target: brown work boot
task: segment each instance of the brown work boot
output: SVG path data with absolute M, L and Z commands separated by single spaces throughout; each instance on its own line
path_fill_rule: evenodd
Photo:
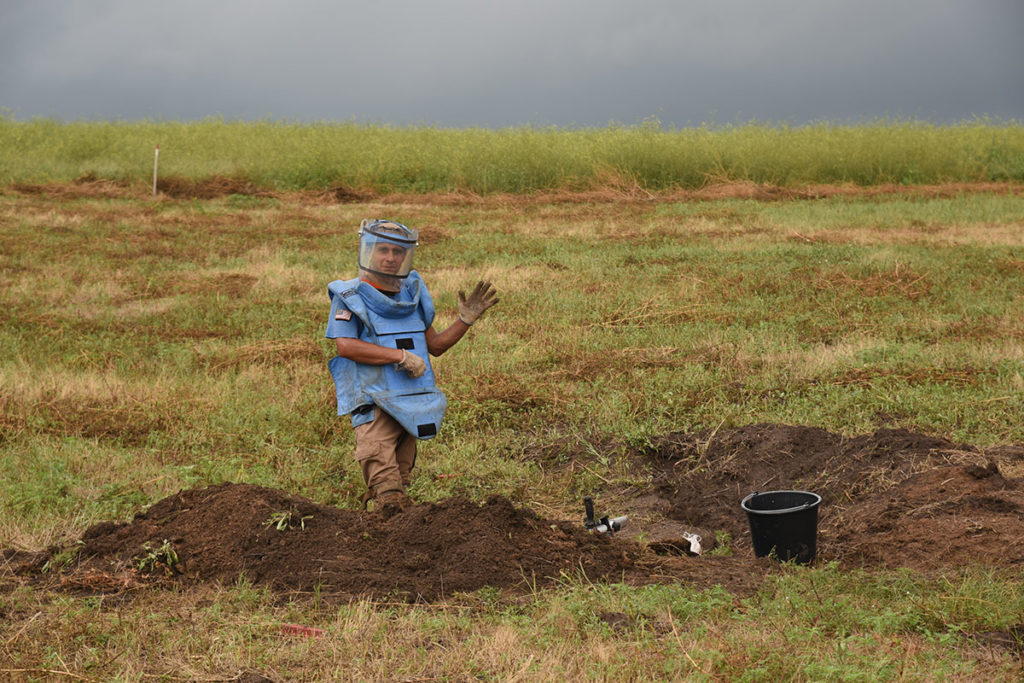
M 376 511 L 380 512 L 386 517 L 390 517 L 405 510 L 413 504 L 411 499 L 401 490 L 390 490 L 377 494 L 374 498 L 374 507 Z

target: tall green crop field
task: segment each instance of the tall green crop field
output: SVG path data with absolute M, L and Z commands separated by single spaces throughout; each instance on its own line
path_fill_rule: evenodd
M 377 193 L 410 192 L 524 193 L 553 189 L 591 189 L 626 184 L 652 191 L 699 187 L 713 182 L 742 181 L 784 186 L 844 183 L 860 185 L 1024 180 L 1024 127 L 1018 121 L 998 122 L 980 118 L 944 127 L 916 121 L 885 120 L 859 125 L 820 124 L 796 127 L 756 124 L 664 130 L 656 121 L 636 126 L 576 129 L 523 127 L 503 129 L 453 129 L 341 123 L 304 124 L 268 121 L 247 122 L 212 119 L 196 122 L 66 122 L 44 119 L 20 121 L 0 118 L 0 183 L 68 181 L 83 177 L 142 183 L 152 179 L 155 146 L 160 145 L 159 173 L 168 177 L 194 179 L 228 177 L 245 180 L 265 189 L 324 189 L 338 186 Z

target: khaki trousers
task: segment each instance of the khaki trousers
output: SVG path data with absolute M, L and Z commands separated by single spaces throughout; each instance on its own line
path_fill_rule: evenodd
M 374 496 L 393 490 L 404 491 L 409 484 L 411 472 L 415 464 L 417 439 L 411 435 L 391 416 L 376 406 L 374 421 L 354 427 L 355 449 L 355 457 L 361 468 L 365 483 Z

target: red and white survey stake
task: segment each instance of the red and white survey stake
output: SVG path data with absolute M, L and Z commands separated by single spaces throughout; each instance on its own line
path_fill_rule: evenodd
M 157 192 L 157 175 L 158 169 L 159 147 L 158 143 L 155 148 L 154 164 L 153 179 L 153 196 L 156 196 Z

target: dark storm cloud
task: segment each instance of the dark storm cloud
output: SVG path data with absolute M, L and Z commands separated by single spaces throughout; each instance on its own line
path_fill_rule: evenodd
M 4 6 L 0 34 L 0 103 L 17 117 L 194 119 L 205 117 L 369 121 L 495 127 L 527 123 L 562 126 L 636 122 L 653 115 L 670 125 L 756 120 L 801 123 L 817 120 L 854 121 L 887 116 L 917 117 L 943 123 L 986 113 L 1003 119 L 1024 117 L 1024 53 L 1019 36 L 1024 25 L 1024 3 L 1014 0 L 829 3 L 805 1 L 688 3 L 652 0 L 627 3 L 604 0 L 492 3 L 469 1 L 350 3 L 321 1 L 266 3 L 244 1 L 151 3 L 110 0 L 88 3 L 51 1 Z

